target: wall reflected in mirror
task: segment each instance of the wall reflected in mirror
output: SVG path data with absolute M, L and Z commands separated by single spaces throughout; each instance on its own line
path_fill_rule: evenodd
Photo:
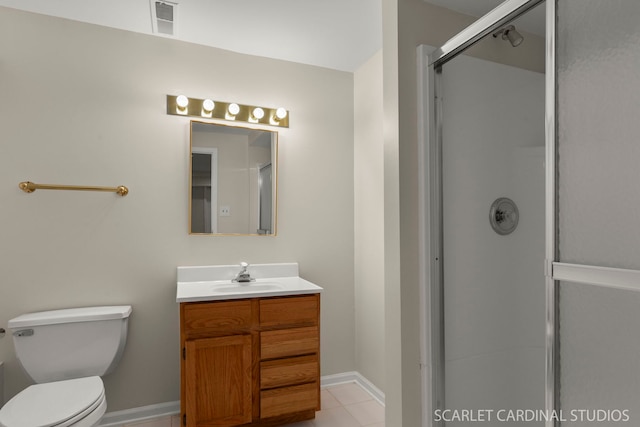
M 196 121 L 191 121 L 190 216 L 189 232 L 193 234 L 276 235 L 277 189 L 277 132 Z

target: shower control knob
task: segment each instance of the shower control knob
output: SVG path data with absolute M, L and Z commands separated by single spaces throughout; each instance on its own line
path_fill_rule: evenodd
M 507 235 L 513 232 L 516 228 L 518 224 L 519 216 L 518 208 L 511 199 L 502 197 L 495 200 L 491 206 L 489 218 L 490 219 L 490 223 L 495 232 L 501 235 Z

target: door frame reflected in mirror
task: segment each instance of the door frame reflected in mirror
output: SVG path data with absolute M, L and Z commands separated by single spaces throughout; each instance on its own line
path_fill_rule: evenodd
M 218 149 L 213 147 L 191 147 L 191 181 L 190 188 L 191 194 L 190 213 L 191 223 L 190 230 L 195 234 L 217 234 L 218 208 L 217 204 L 218 172 Z M 194 176 L 194 163 L 193 159 L 195 154 L 202 155 L 210 155 L 210 163 L 208 181 L 208 185 L 197 185 L 193 182 Z M 204 226 L 202 230 L 193 231 L 194 225 L 194 194 L 196 187 L 203 187 L 204 199 L 206 199 L 208 187 L 209 205 L 203 204 L 203 211 Z

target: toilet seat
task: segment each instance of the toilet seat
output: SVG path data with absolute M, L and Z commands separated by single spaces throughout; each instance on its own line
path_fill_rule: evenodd
M 90 416 L 96 420 L 91 425 L 98 421 L 106 410 L 106 402 L 103 382 L 99 376 L 82 378 L 32 385 L 15 396 L 0 409 L 0 426 L 5 427 L 27 426 L 34 427 L 65 427 L 81 422 L 83 418 Z M 93 412 L 101 412 L 95 417 L 91 416 Z

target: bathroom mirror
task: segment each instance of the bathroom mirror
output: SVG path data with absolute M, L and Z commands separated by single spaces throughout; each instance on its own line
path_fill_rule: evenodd
M 256 235 L 276 235 L 277 167 L 277 132 L 196 121 L 191 121 L 190 144 L 191 163 L 190 172 L 190 221 L 189 230 L 190 234 Z

